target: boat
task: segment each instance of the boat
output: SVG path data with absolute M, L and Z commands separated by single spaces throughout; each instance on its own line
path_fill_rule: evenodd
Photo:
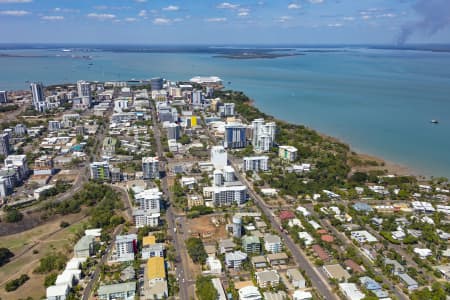
M 432 124 L 438 124 L 439 122 L 440 121 L 434 119 L 430 121 Z

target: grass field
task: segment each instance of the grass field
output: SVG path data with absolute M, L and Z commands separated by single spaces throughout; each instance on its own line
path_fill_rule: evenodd
M 46 275 L 33 274 L 33 270 L 39 265 L 39 259 L 52 252 L 62 252 L 70 258 L 73 250 L 74 238 L 75 232 L 82 228 L 83 224 L 86 220 L 82 213 L 66 216 L 39 226 L 30 230 L 14 235 L 0 237 L 0 245 L 9 249 L 16 255 L 11 262 L 5 265 L 0 268 L 0 299 L 18 299 L 30 297 L 34 299 L 41 299 L 45 294 L 44 279 Z M 31 278 L 26 283 L 17 290 L 9 293 L 5 291 L 4 287 L 7 281 L 17 278 L 23 274 L 27 274 Z M 69 227 L 61 229 L 59 224 L 63 220 L 70 223 Z

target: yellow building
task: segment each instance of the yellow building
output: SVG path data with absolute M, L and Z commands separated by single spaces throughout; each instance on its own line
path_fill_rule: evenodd
M 197 116 L 191 116 L 191 127 L 193 127 L 197 126 L 198 122 L 197 124 Z
M 144 237 L 143 238 L 143 244 L 144 248 L 146 246 L 152 245 L 156 243 L 156 239 L 155 236 L 151 235 Z
M 148 259 L 147 264 L 147 280 L 150 282 L 160 281 L 164 281 L 166 277 L 165 265 L 164 258 L 162 257 L 152 257 Z

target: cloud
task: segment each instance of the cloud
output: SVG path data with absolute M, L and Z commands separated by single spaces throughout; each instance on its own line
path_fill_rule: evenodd
M 31 14 L 30 12 L 22 10 L 2 10 L 4 11 L 0 11 L 0 15 L 13 16 L 18 17 L 25 16 Z
M 302 6 L 296 3 L 291 3 L 288 5 L 288 9 L 294 10 L 295 9 L 300 9 L 301 7 Z
M 148 1 L 146 0 L 135 0 L 135 2 L 140 3 L 145 3 Z
M 222 22 L 226 22 L 227 20 L 227 18 L 221 17 L 217 17 L 215 18 L 209 18 L 204 20 L 207 22 L 215 22 L 217 23 Z
M 319 4 L 324 2 L 324 0 L 309 0 L 307 1 L 313 4 Z
M 93 19 L 102 20 L 100 21 L 108 20 L 112 20 L 116 18 L 116 15 L 112 14 L 106 14 L 90 13 L 86 16 Z
M 283 16 L 279 17 L 277 20 L 276 18 L 276 22 L 281 23 L 285 23 L 292 19 L 292 17 L 290 16 Z
M 343 26 L 343 24 L 339 23 L 334 23 L 326 25 L 329 27 L 338 28 Z
M 217 4 L 217 8 L 222 9 L 236 9 L 241 5 L 237 4 L 233 4 L 228 2 L 223 2 L 218 5 Z
M 163 8 L 162 10 L 167 11 L 178 11 L 180 9 L 179 6 L 171 5 L 168 6 Z
M 129 18 L 125 18 L 124 21 L 127 22 L 131 22 L 129 23 L 133 22 L 136 22 L 137 20 L 138 19 L 131 17 L 127 17 Z
M 244 8 L 240 8 L 237 15 L 240 17 L 245 17 L 249 15 L 250 11 L 250 9 Z
M 78 9 L 64 8 L 57 7 L 52 10 L 55 12 L 72 13 L 79 13 L 80 11 Z
M 0 0 L 0 4 L 9 3 L 7 4 L 20 3 L 30 3 L 33 1 L 31 0 Z
M 156 18 L 153 20 L 153 24 L 158 25 L 166 25 L 171 23 L 172 21 L 170 19 L 164 18 Z
M 57 21 L 64 20 L 64 16 L 42 16 L 41 18 L 42 20 L 53 21 Z
M 450 26 L 450 1 L 446 0 L 419 0 L 412 6 L 416 13 L 421 18 L 418 21 L 409 23 L 403 25 L 401 30 L 397 39 L 397 44 L 404 44 L 413 34 L 420 33 L 424 34 L 430 37 L 437 33 L 437 32 Z
M 141 10 L 138 14 L 139 17 L 146 17 L 147 15 L 147 10 Z
M 355 17 L 349 16 L 345 16 L 347 17 L 343 17 L 342 20 L 347 21 L 354 21 L 355 19 Z

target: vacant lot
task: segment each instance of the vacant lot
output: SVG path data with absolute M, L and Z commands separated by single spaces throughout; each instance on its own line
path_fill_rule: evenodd
M 224 217 L 215 215 L 213 216 L 207 215 L 196 218 L 192 219 L 188 219 L 188 222 L 187 222 L 190 234 L 195 235 L 199 234 L 199 237 L 205 240 L 214 240 L 219 241 L 220 239 L 227 238 L 227 233 L 225 227 L 224 221 Z M 222 220 L 218 226 L 212 222 L 213 218 L 214 218 L 218 221 Z
M 85 219 L 82 213 L 66 216 L 18 234 L 0 237 L 0 245 L 10 249 L 15 255 L 10 262 L 0 268 L 0 298 L 5 299 L 18 299 L 30 296 L 36 299 L 41 299 L 45 294 L 44 279 L 46 275 L 33 274 L 33 270 L 39 265 L 39 259 L 52 252 L 62 252 L 70 257 L 72 253 L 73 245 L 75 241 L 75 232 L 80 229 Z M 21 274 L 28 274 L 30 280 L 28 281 L 16 291 L 7 293 L 4 289 L 6 282 L 12 279 L 18 278 Z M 62 219 L 72 225 L 66 228 L 60 228 L 60 223 Z

